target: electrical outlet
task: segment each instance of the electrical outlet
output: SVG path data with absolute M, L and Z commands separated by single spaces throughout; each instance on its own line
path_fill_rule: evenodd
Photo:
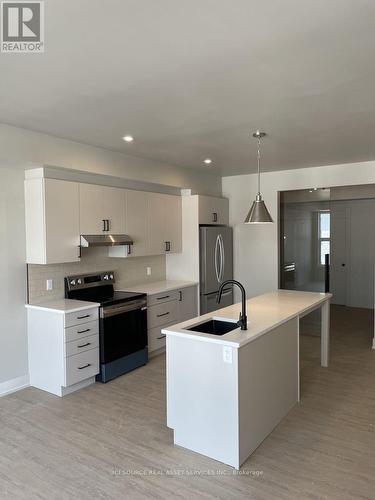
M 53 280 L 51 279 L 47 279 L 46 282 L 46 290 L 49 291 L 53 289 Z
M 232 352 L 232 348 L 228 346 L 224 346 L 223 349 L 223 359 L 224 363 L 232 364 L 233 360 Z
M 151 267 L 147 267 L 146 270 L 146 272 L 147 276 L 151 276 L 152 272 L 152 271 Z

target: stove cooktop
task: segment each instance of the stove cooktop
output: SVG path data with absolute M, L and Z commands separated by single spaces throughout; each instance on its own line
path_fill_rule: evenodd
M 129 292 L 123 291 L 114 291 L 112 295 L 107 296 L 103 297 L 98 297 L 98 299 L 93 301 L 100 302 L 101 306 L 106 306 L 131 301 L 133 300 L 147 297 L 147 295 L 142 293 Z
M 106 272 L 93 273 L 82 275 L 69 276 L 65 278 L 65 297 L 71 299 L 95 302 L 100 303 L 101 306 L 107 306 L 147 297 L 147 295 L 143 293 L 120 291 L 115 291 L 114 286 L 115 280 L 114 271 L 104 271 Z
M 130 301 L 141 298 L 145 298 L 148 296 L 146 294 L 140 293 L 121 291 L 114 291 L 111 285 L 107 287 L 98 287 L 76 290 L 68 291 L 66 295 L 67 298 L 71 299 L 94 302 L 100 303 L 102 307 Z

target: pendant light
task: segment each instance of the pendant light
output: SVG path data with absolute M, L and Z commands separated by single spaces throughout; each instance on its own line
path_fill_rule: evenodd
M 262 198 L 260 191 L 260 147 L 261 139 L 266 136 L 266 133 L 258 131 L 253 133 L 253 137 L 257 139 L 258 143 L 257 155 L 258 177 L 258 192 L 255 199 L 245 220 L 245 224 L 252 224 L 273 223 L 273 220 Z

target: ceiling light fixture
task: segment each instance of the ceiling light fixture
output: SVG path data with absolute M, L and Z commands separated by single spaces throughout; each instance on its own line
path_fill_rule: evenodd
M 130 135 L 125 135 L 123 138 L 124 141 L 130 143 L 134 141 L 134 137 Z
M 258 178 L 258 192 L 255 200 L 252 205 L 244 222 L 247 224 L 273 223 L 273 220 L 262 198 L 260 191 L 260 143 L 262 138 L 266 136 L 266 133 L 258 131 L 253 133 L 253 137 L 257 139 L 258 143 L 257 156 Z
M 204 161 L 204 163 L 208 165 L 212 163 L 212 159 L 208 158 L 207 157 Z

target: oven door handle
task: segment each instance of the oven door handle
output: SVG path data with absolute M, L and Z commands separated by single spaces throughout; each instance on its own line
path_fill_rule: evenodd
M 100 318 L 107 318 L 113 316 L 118 315 L 137 310 L 145 311 L 147 308 L 144 301 L 138 301 L 133 301 L 129 303 L 124 304 L 105 307 L 100 307 Z

